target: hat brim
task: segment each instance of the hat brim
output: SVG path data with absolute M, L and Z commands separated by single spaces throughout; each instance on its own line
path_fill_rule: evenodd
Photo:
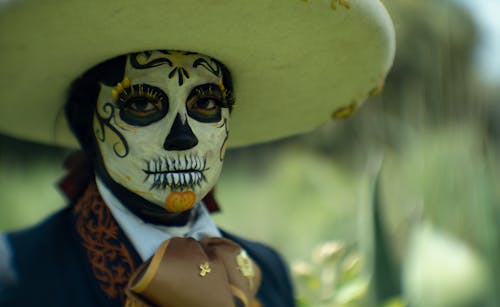
M 163 49 L 194 51 L 214 57 L 225 64 L 232 73 L 236 100 L 230 123 L 230 146 L 234 147 L 266 141 L 311 130 L 332 118 L 332 113 L 343 107 L 358 105 L 368 96 L 370 91 L 382 83 L 393 61 L 395 45 L 392 23 L 383 5 L 377 0 L 343 0 L 341 6 L 338 0 L 220 0 L 216 1 L 176 0 L 137 1 L 133 0 L 45 0 L 9 1 L 0 8 L 0 127 L 0 131 L 13 136 L 63 146 L 75 146 L 77 143 L 69 129 L 62 110 L 70 83 L 85 71 L 100 62 L 121 54 L 146 50 Z

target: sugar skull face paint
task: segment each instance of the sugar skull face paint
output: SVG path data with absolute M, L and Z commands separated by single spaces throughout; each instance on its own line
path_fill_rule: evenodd
M 231 93 L 225 88 L 221 66 L 217 61 L 201 54 L 172 51 L 153 51 L 128 55 L 123 81 L 112 87 L 101 84 L 93 120 L 94 133 L 106 172 L 116 182 L 132 192 L 170 212 L 181 212 L 189 209 L 213 188 L 221 171 L 228 134 L 229 108 L 232 103 Z

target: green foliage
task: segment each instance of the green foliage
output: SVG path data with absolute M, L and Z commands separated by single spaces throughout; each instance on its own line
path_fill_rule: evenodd
M 61 161 L 64 151 L 46 146 L 40 146 L 0 136 L 0 231 L 26 227 L 35 223 L 45 216 L 64 205 L 64 200 L 57 190 L 55 185 L 63 175 Z
M 354 252 L 347 252 L 344 243 L 333 241 L 325 243 L 316 247 L 308 260 L 293 263 L 292 270 L 296 283 L 299 294 L 297 299 L 299 306 L 327 306 L 336 307 L 361 306 L 368 295 L 369 277 L 362 271 L 362 260 L 360 256 Z

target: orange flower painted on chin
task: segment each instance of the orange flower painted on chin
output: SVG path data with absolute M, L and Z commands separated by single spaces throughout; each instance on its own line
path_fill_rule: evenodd
M 196 196 L 193 191 L 186 191 L 184 192 L 171 192 L 166 198 L 164 203 L 166 209 L 170 212 L 182 212 L 192 208 L 195 204 Z

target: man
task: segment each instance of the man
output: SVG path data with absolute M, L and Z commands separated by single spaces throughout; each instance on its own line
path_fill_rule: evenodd
M 280 257 L 270 248 L 225 232 L 215 226 L 208 213 L 210 191 L 217 182 L 227 147 L 254 143 L 312 129 L 330 116 L 343 117 L 351 113 L 363 98 L 380 86 L 392 60 L 394 46 L 390 20 L 380 3 L 366 0 L 355 3 L 333 1 L 329 4 L 280 1 L 237 2 L 161 1 L 152 6 L 143 5 L 140 17 L 133 1 L 89 2 L 75 0 L 62 3 L 13 2 L 0 13 L 0 29 L 12 28 L 14 33 L 0 33 L 6 75 L 2 82 L 2 105 L 14 99 L 12 92 L 25 96 L 20 102 L 23 125 L 14 124 L 11 110 L 2 114 L 1 129 L 11 134 L 51 142 L 50 126 L 56 124 L 56 144 L 71 144 L 71 137 L 66 126 L 57 118 L 57 109 L 61 107 L 61 94 L 69 92 L 65 108 L 68 123 L 84 151 L 89 164 L 81 162 L 65 185 L 73 199 L 71 205 L 33 228 L 0 236 L 0 303 L 18 306 L 94 306 L 293 306 L 293 294 L 286 267 Z M 43 39 L 44 48 L 37 50 L 38 36 L 31 36 L 34 28 L 53 34 Z M 333 28 L 342 26 L 346 33 L 332 34 Z M 26 70 L 13 68 L 22 59 Z M 297 26 L 296 20 L 304 20 L 305 30 Z M 97 44 L 85 52 L 88 41 Z M 32 41 L 35 46 L 19 48 Z M 253 23 L 241 22 L 243 16 Z

